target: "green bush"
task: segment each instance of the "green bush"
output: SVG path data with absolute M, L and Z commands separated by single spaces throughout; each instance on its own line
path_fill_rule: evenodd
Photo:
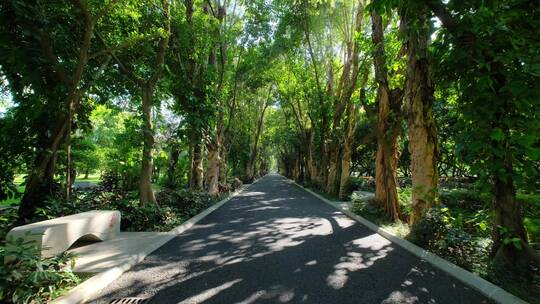
M 484 194 L 478 191 L 466 189 L 449 189 L 451 190 L 441 191 L 440 196 L 440 201 L 445 205 L 451 207 L 458 207 L 470 210 L 477 210 L 485 208 L 490 204 L 491 200 L 490 194 L 486 193 Z
M 412 227 L 409 239 L 418 245 L 468 270 L 481 274 L 485 274 L 490 243 L 488 239 L 476 237 L 462 229 L 462 227 L 455 227 L 456 219 L 451 216 L 448 208 L 443 206 L 432 208 L 426 213 L 425 217 Z
M 349 187 L 351 192 L 359 190 L 371 192 L 375 192 L 375 181 L 373 178 L 361 177 L 350 177 L 349 180 Z
M 14 239 L 10 237 L 6 242 L 6 246 L 0 246 L 0 256 L 2 263 L 0 263 L 0 300 L 4 303 L 45 303 L 61 294 L 68 289 L 78 284 L 81 280 L 71 271 L 74 261 L 74 256 L 69 254 L 63 254 L 50 258 L 42 259 L 38 250 L 33 242 L 26 242 L 21 238 Z M 8 263 L 3 263 L 5 256 L 9 256 L 13 260 Z
M 352 200 L 351 211 L 354 213 L 358 214 L 375 223 L 379 225 L 388 221 L 388 219 L 383 209 L 378 206 L 371 200 L 362 199 L 364 200 Z
M 17 210 L 13 208 L 8 208 L 10 209 L 3 209 L 0 213 L 0 245 L 2 245 L 8 232 L 13 228 L 18 217 L 17 214 Z

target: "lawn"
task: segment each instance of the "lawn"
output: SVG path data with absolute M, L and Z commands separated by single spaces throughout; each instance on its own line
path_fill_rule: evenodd
M 100 174 L 98 173 L 91 173 L 93 174 L 89 174 L 88 178 L 84 178 L 83 176 L 78 177 L 75 181 L 78 182 L 89 182 L 97 184 L 101 181 Z M 25 187 L 23 184 L 25 175 L 23 174 L 17 174 L 15 177 L 14 182 L 17 185 L 17 189 L 21 196 L 25 189 Z M 15 205 L 19 204 L 21 198 L 20 196 L 18 197 L 12 198 L 1 201 L 0 202 L 0 206 L 4 206 Z

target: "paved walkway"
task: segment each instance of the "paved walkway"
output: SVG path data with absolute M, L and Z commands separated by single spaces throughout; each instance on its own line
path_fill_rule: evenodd
M 178 236 L 153 253 L 103 291 L 97 303 L 107 303 L 113 299 L 125 297 L 150 298 L 150 303 L 353 303 L 490 303 L 483 296 L 344 215 L 278 175 L 268 175 L 184 233 Z

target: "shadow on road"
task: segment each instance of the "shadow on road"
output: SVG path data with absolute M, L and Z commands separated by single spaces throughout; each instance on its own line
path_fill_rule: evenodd
M 279 175 L 270 175 L 184 233 L 163 246 L 102 292 L 98 303 L 106 303 L 114 298 L 127 297 L 139 297 L 150 298 L 150 303 L 489 303 L 481 295 L 424 262 L 318 200 L 306 192 L 290 184 Z

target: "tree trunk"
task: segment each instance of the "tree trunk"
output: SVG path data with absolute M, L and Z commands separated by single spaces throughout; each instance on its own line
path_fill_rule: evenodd
M 339 186 L 339 195 L 340 199 L 345 199 L 348 191 L 350 170 L 352 155 L 352 149 L 354 137 L 354 132 L 356 125 L 356 107 L 351 103 L 349 103 L 348 108 L 348 122 L 346 128 L 346 132 L 343 147 L 341 165 L 341 174 Z
M 375 176 L 376 186 L 375 200 L 383 208 L 390 219 L 394 221 L 399 219 L 400 215 L 400 209 L 397 191 L 397 179 L 396 179 L 398 155 L 398 148 L 397 141 L 399 133 L 400 123 L 399 119 L 401 99 L 397 94 L 391 94 L 387 79 L 387 72 L 385 60 L 384 38 L 383 33 L 382 18 L 377 12 L 372 11 L 372 39 L 375 46 L 374 57 L 375 73 L 375 77 L 378 84 L 377 99 L 378 108 L 377 137 L 376 172 Z
M 389 116 L 388 106 L 380 106 L 385 102 L 384 92 L 379 100 L 379 120 L 377 124 L 378 134 L 378 139 L 376 161 L 376 172 L 375 176 L 376 188 L 375 199 L 385 211 L 391 220 L 395 221 L 399 219 L 400 215 L 400 209 L 397 191 L 397 177 L 398 147 L 397 141 L 398 137 L 396 132 L 388 132 L 388 114 Z
M 199 132 L 194 132 L 196 133 L 192 142 L 191 168 L 190 171 L 190 188 L 193 190 L 203 190 L 203 145 L 201 141 L 201 136 Z
M 258 118 L 256 132 L 253 146 L 251 150 L 250 156 L 246 172 L 247 177 L 249 181 L 253 180 L 255 172 L 255 164 L 258 151 L 258 145 L 262 128 L 264 122 L 264 118 L 265 112 L 269 104 L 269 100 L 271 92 L 272 87 L 270 87 L 268 92 L 268 96 L 266 100 L 262 109 L 260 117 Z
M 24 221 L 29 219 L 33 216 L 36 209 L 44 206 L 47 198 L 55 192 L 54 172 L 56 165 L 58 149 L 66 134 L 68 120 L 65 115 L 59 117 L 55 129 L 54 136 L 51 140 L 50 145 L 37 156 L 32 169 L 29 173 L 27 178 L 25 191 L 21 199 L 20 206 L 18 210 L 19 219 L 19 223 L 23 223 Z
M 167 178 L 169 186 L 176 187 L 177 185 L 176 174 L 176 170 L 179 158 L 180 152 L 180 148 L 179 150 L 178 146 L 173 144 L 171 148 L 170 155 L 170 157 L 167 172 Z
M 523 223 L 523 216 L 522 205 L 516 199 L 516 191 L 511 177 L 508 177 L 504 182 L 497 174 L 494 178 L 494 191 L 495 195 L 494 208 L 495 214 L 493 226 L 493 239 L 494 243 L 492 249 L 492 254 L 496 260 L 508 264 L 516 264 L 524 265 L 527 261 L 526 251 L 523 247 L 528 245 L 528 238 Z M 512 242 L 508 244 L 504 244 L 503 240 L 506 239 L 516 238 L 520 239 L 517 245 Z
M 143 133 L 143 138 L 144 142 L 143 147 L 141 173 L 139 181 L 139 199 L 142 204 L 151 203 L 156 203 L 156 201 L 151 181 L 153 168 L 153 150 L 155 141 L 154 136 L 154 128 L 152 118 L 152 107 L 153 87 L 146 85 L 142 87 Z
M 409 146 L 411 157 L 412 191 L 412 211 L 410 221 L 413 224 L 423 217 L 426 211 L 437 203 L 438 191 L 438 181 L 437 158 L 438 153 L 436 125 L 433 115 L 433 86 L 430 78 L 427 54 L 427 44 L 429 32 L 425 26 L 426 30 L 414 31 L 408 28 L 408 43 L 407 50 L 408 54 L 407 73 L 404 101 L 408 108 Z M 428 22 L 425 11 L 417 13 L 422 24 Z
M 313 149 L 314 133 L 312 129 L 310 129 L 308 133 L 308 137 L 306 146 L 307 154 L 308 152 L 307 159 L 307 164 L 309 175 L 309 180 L 310 182 L 315 180 L 316 181 L 318 177 L 318 174 L 317 167 L 314 161 L 313 156 Z
M 228 154 L 227 148 L 228 147 L 224 146 L 220 149 L 220 162 L 219 179 L 219 183 L 225 185 L 227 182 L 227 172 L 228 168 L 227 164 Z
M 216 138 L 212 143 L 208 145 L 208 160 L 206 181 L 207 189 L 208 193 L 213 196 L 217 196 L 219 193 L 219 181 L 220 161 L 221 163 L 220 156 L 220 149 L 219 138 Z
M 71 106 L 68 110 L 68 119 L 65 144 L 66 148 L 66 190 L 65 194 L 66 202 L 70 203 L 69 202 L 71 197 L 72 187 L 74 176 L 72 176 L 72 168 L 73 166 L 71 158 L 71 137 L 72 125 L 71 121 L 72 111 Z
M 331 195 L 336 195 L 338 192 L 338 187 L 337 183 L 338 177 L 338 168 L 339 164 L 338 164 L 340 156 L 340 149 L 339 144 L 336 143 L 332 149 L 330 149 L 329 154 L 328 173 L 327 177 L 326 192 Z

